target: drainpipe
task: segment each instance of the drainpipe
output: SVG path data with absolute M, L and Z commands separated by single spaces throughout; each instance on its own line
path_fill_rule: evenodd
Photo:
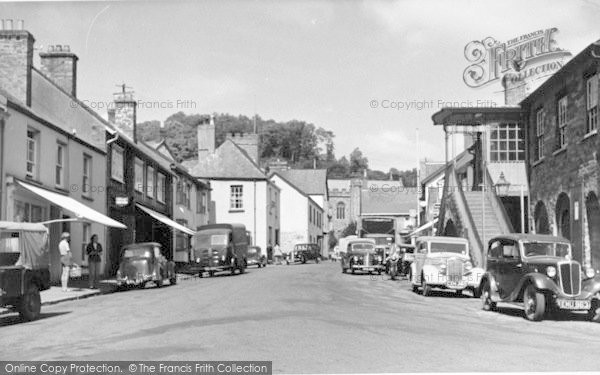
M 257 185 L 256 184 L 256 180 L 253 180 L 253 193 L 254 197 L 253 198 L 254 202 L 253 207 L 253 245 L 256 245 L 256 221 L 257 216 L 256 205 L 257 204 L 256 199 L 256 189 Z
M 4 147 L 5 139 L 5 120 L 8 116 L 7 109 L 7 100 L 5 96 L 0 96 L 0 219 L 5 217 L 3 213 L 4 188 L 4 155 L 5 145 Z

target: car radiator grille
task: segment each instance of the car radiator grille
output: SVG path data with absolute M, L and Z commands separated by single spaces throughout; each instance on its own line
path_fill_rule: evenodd
M 560 282 L 563 292 L 568 295 L 579 295 L 581 288 L 581 269 L 580 265 L 576 262 L 568 262 L 559 264 L 559 270 Z
M 460 259 L 449 259 L 447 262 L 447 276 L 450 281 L 454 281 L 457 282 L 461 280 L 463 275 L 463 261 Z

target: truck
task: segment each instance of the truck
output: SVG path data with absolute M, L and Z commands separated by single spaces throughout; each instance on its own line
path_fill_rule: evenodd
M 48 239 L 49 235 L 48 228 L 39 223 L 23 223 L 0 221 L 0 306 L 16 309 L 23 320 L 29 321 L 37 319 L 40 315 L 41 305 L 40 291 L 50 289 L 50 280 Z
M 249 241 L 249 236 L 244 224 L 234 224 L 224 223 L 222 224 L 212 224 L 201 226 L 194 236 L 194 245 L 190 253 L 189 263 L 184 272 L 189 273 L 197 273 L 201 276 L 205 273 L 212 277 L 217 272 L 229 271 L 233 275 L 237 269 L 240 273 L 244 273 L 247 263 L 247 256 Z
M 392 248 L 396 241 L 396 226 L 394 218 L 386 217 L 362 217 L 358 220 L 357 227 L 357 233 L 360 238 L 371 238 L 375 240 L 376 247 L 380 248 L 384 248 L 384 252 L 386 257 L 390 254 Z

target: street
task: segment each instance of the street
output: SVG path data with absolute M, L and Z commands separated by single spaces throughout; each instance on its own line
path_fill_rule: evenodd
M 313 373 L 478 371 L 590 371 L 599 369 L 600 324 L 562 318 L 535 323 L 524 320 L 520 310 L 504 307 L 498 312 L 483 312 L 479 300 L 449 292 L 435 292 L 430 298 L 412 293 L 407 281 L 389 281 L 387 275 L 377 276 L 341 274 L 339 263 L 322 262 L 317 264 L 270 266 L 264 269 L 251 268 L 243 275 L 184 280 L 173 286 L 121 292 L 43 307 L 41 320 L 22 324 L 15 314 L 0 316 L 0 328 L 3 342 L 0 357 L 8 360 L 272 360 L 274 373 Z

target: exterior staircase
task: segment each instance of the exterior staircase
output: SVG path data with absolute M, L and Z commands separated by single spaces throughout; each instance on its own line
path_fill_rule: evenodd
M 505 233 L 504 232 L 497 214 L 498 207 L 492 202 L 487 194 L 484 194 L 480 191 L 472 191 L 468 192 L 464 192 L 465 199 L 467 207 L 470 212 L 477 233 L 484 248 L 487 248 L 487 242 L 494 236 Z
M 466 238 L 469 242 L 472 261 L 476 266 L 483 267 L 488 242 L 493 236 L 514 232 L 512 225 L 506 213 L 504 206 L 495 192 L 491 178 L 488 172 L 484 173 L 486 190 L 476 190 L 470 191 L 462 187 L 454 166 L 450 163 L 446 169 L 443 194 L 438 221 L 437 233 L 441 235 L 446 232 L 447 226 L 451 219 L 456 235 Z

